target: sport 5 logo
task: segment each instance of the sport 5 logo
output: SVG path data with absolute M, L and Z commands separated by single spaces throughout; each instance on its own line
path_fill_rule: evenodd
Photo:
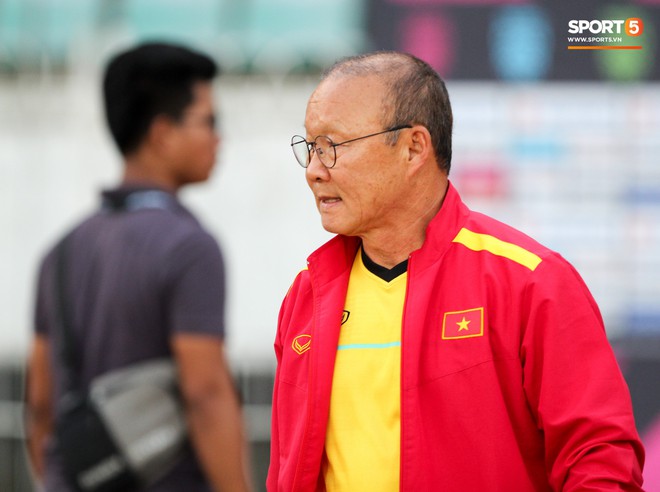
M 626 35 L 633 37 L 640 36 L 644 30 L 644 24 L 641 18 L 630 18 L 623 20 L 570 20 L 568 23 L 568 33 L 573 34 L 582 34 L 586 31 L 592 34 L 622 34 L 624 31 Z

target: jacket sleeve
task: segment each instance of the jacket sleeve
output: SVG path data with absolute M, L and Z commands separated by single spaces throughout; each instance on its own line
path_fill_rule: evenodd
M 644 451 L 635 427 L 629 392 L 606 336 L 601 315 L 593 298 L 577 272 L 557 254 L 545 259 L 533 273 L 524 295 L 522 349 L 524 388 L 532 411 L 545 438 L 546 469 L 552 489 L 557 491 L 618 490 L 641 491 Z

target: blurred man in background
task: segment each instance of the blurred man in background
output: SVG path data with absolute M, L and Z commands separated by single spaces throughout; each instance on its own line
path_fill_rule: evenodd
M 216 132 L 212 82 L 218 69 L 213 61 L 205 55 L 175 45 L 152 43 L 133 48 L 114 57 L 107 67 L 103 85 L 106 116 L 113 137 L 124 159 L 124 177 L 116 188 L 103 192 L 101 208 L 67 234 L 68 257 L 66 290 L 80 379 L 85 387 L 98 375 L 142 361 L 169 356 L 176 361 L 191 445 L 183 459 L 149 491 L 248 491 L 246 456 L 241 413 L 223 348 L 225 284 L 223 262 L 218 244 L 176 197 L 180 187 L 207 180 L 214 166 L 219 139 Z M 57 405 L 66 389 L 55 334 L 58 327 L 55 285 L 56 256 L 51 249 L 40 267 L 36 305 L 35 336 L 29 360 L 27 394 L 27 437 L 33 469 L 48 491 L 71 491 L 64 478 L 53 432 L 58 420 Z
M 377 53 L 345 59 L 329 69 L 309 100 L 305 120 L 306 136 L 294 136 L 291 145 L 315 198 L 324 228 L 338 235 L 313 253 L 286 295 L 280 313 L 275 345 L 278 362 L 273 401 L 271 460 L 268 479 L 269 491 L 458 491 L 641 490 L 644 452 L 635 427 L 628 390 L 607 340 L 599 310 L 579 275 L 561 256 L 514 229 L 467 208 L 448 179 L 451 160 L 452 111 L 444 83 L 426 63 L 402 53 Z

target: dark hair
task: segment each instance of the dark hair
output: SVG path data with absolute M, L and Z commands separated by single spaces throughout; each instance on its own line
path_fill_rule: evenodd
M 322 80 L 336 76 L 367 76 L 376 75 L 384 81 L 388 88 L 383 103 L 383 117 L 385 128 L 408 124 L 425 126 L 430 132 L 436 158 L 440 167 L 448 173 L 451 167 L 453 115 L 448 93 L 444 82 L 436 71 L 425 62 L 409 54 L 389 51 L 382 51 L 349 57 L 338 61 L 324 73 Z M 398 136 L 396 132 L 391 138 L 394 144 Z
M 218 67 L 212 59 L 205 55 L 180 46 L 163 43 L 146 43 L 118 54 L 110 60 L 106 68 L 103 83 L 104 106 L 110 131 L 121 153 L 125 155 L 137 149 L 147 133 L 154 118 L 160 115 L 165 115 L 179 121 L 184 110 L 193 100 L 192 86 L 197 82 L 213 80 L 218 71 Z

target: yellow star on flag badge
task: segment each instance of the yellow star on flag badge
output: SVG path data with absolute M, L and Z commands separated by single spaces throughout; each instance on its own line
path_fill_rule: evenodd
M 460 311 L 445 312 L 443 317 L 442 332 L 442 339 L 460 339 L 465 338 L 480 337 L 484 335 L 484 307 L 477 308 Z

